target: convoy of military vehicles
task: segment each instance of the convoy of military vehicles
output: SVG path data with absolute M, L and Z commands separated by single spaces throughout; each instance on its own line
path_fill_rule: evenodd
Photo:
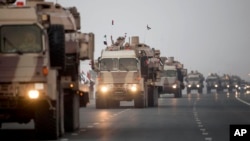
M 80 107 L 86 107 L 89 101 L 91 86 L 95 85 L 96 92 L 93 93 L 97 109 L 104 108 L 114 108 L 119 107 L 121 101 L 134 101 L 134 108 L 139 108 L 154 107 L 158 106 L 158 98 L 164 94 L 173 94 L 175 98 L 181 98 L 184 89 L 188 95 L 195 90 L 200 94 L 205 93 L 205 87 L 207 93 L 216 92 L 249 92 L 250 88 L 249 84 L 238 76 L 234 75 L 224 74 L 221 76 L 216 73 L 211 73 L 205 78 L 203 74 L 196 70 L 191 70 L 189 73 L 182 63 L 172 57 L 161 56 L 161 51 L 141 42 L 138 36 L 132 36 L 127 43 L 125 35 L 117 38 L 115 43 L 111 37 L 112 44 L 103 49 L 97 60 L 94 60 L 94 42 L 95 37 L 94 33 L 81 33 L 81 17 L 76 7 L 64 7 L 57 3 L 47 2 L 44 0 L 27 0 L 24 6 L 22 2 L 17 4 L 15 0 L 2 0 L 0 5 L 0 100 L 0 128 L 3 123 L 10 122 L 27 123 L 34 120 L 36 134 L 38 138 L 56 139 L 67 131 L 72 131 L 78 129 L 80 125 L 79 120 L 79 111 Z M 81 60 L 90 60 L 92 69 L 97 73 L 96 80 L 90 79 L 87 75 L 80 71 L 79 65 Z

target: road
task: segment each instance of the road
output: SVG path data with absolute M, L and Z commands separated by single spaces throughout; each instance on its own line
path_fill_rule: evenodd
M 81 114 L 80 120 L 81 124 L 81 129 L 72 133 L 67 133 L 57 141 L 60 141 L 128 141 L 178 141 L 229 141 L 229 124 L 250 124 L 250 94 L 224 93 L 198 94 L 194 92 L 190 94 L 184 94 L 182 98 L 173 98 L 173 95 L 166 95 L 163 97 L 159 98 L 159 106 L 154 108 L 135 109 L 132 107 L 133 103 L 129 102 L 122 102 L 120 108 L 114 109 L 95 109 L 93 100 L 87 107 L 80 110 Z M 21 125 L 13 123 L 3 124 L 3 127 L 0 133 L 1 138 L 6 137 L 10 140 L 17 140 L 36 141 L 33 129 L 33 123 L 26 125 Z

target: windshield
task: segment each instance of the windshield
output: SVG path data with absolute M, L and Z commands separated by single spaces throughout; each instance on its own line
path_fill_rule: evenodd
M 104 58 L 106 59 L 102 59 L 100 65 L 100 70 L 103 71 L 119 71 L 117 70 L 124 71 L 136 71 L 137 69 L 137 60 L 134 58 L 120 58 L 122 59 L 114 58 Z
M 42 34 L 41 30 L 38 26 L 34 25 L 10 25 L 6 26 L 2 26 L 0 29 L 0 42 L 1 46 L 0 51 L 2 53 L 23 53 L 40 52 L 42 49 L 42 40 L 41 36 Z
M 187 81 L 199 81 L 199 78 L 197 77 L 189 77 L 188 76 Z
M 164 70 L 163 72 L 162 70 L 161 77 L 176 77 L 177 75 L 177 71 L 175 70 Z
M 102 59 L 100 63 L 100 70 L 103 71 L 111 71 L 118 70 L 118 59 L 116 58 L 106 58 L 108 59 L 104 58 L 106 59 Z
M 123 71 L 127 70 L 125 71 L 136 71 L 137 69 L 137 60 L 134 58 L 123 58 L 119 59 L 119 70 Z

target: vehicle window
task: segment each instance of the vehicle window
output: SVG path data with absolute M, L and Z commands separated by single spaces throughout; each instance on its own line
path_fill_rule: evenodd
M 0 34 L 1 50 L 0 48 L 1 53 L 25 53 L 38 52 L 42 51 L 42 34 L 41 30 L 38 26 L 34 25 L 10 25 L 6 26 L 2 26 L 0 29 Z

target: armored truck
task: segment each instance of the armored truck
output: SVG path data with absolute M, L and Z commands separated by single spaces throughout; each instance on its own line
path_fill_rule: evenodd
M 219 75 L 216 73 L 212 73 L 208 75 L 206 79 L 206 83 L 207 93 L 210 93 L 213 88 L 216 92 L 222 91 L 221 90 L 221 84 Z
M 221 89 L 222 91 L 227 90 L 227 92 L 231 92 L 232 91 L 231 76 L 228 74 L 224 74 L 220 77 L 220 81 Z
M 134 107 L 136 108 L 153 107 L 158 105 L 158 89 L 155 84 L 157 72 L 159 67 L 159 51 L 152 49 L 148 45 L 139 43 L 139 37 L 135 35 L 132 39 L 131 43 L 126 43 L 124 46 L 125 37 L 118 37 L 116 42 L 112 43 L 112 45 L 106 47 L 106 49 L 102 51 L 101 55 L 98 59 L 98 74 L 96 82 L 96 108 L 108 108 L 115 107 L 119 106 L 120 101 L 134 101 Z
M 184 78 L 187 74 L 187 69 L 184 69 L 184 66 L 178 61 L 174 60 L 174 57 L 170 57 L 166 58 L 165 57 L 161 57 L 161 61 L 165 62 L 164 63 L 163 68 L 160 74 L 160 81 L 156 82 L 157 87 L 158 85 L 159 91 L 159 95 L 162 94 L 174 94 L 175 99 L 176 98 L 178 98 L 182 97 L 182 91 L 185 87 L 184 82 Z
M 237 75 L 231 75 L 231 83 L 232 91 L 238 91 L 239 88 L 237 87 L 239 87 L 241 82 L 241 78 Z
M 198 70 L 194 71 L 193 70 L 189 73 L 188 73 L 185 79 L 186 83 L 187 90 L 187 94 L 188 94 L 193 90 L 197 90 L 199 94 L 203 93 L 204 83 L 203 85 L 204 81 L 204 77 L 203 74 L 197 71 Z
M 56 139 L 67 131 L 72 131 L 78 129 L 80 125 L 79 120 L 79 60 L 84 59 L 92 59 L 94 47 L 93 44 L 94 34 L 90 33 L 84 34 L 80 32 L 80 15 L 75 7 L 66 8 L 57 3 L 49 2 L 42 0 L 26 0 L 26 6 L 23 2 L 18 2 L 18 6 L 13 5 L 16 0 L 8 0 L 0 2 L 0 94 L 0 124 L 10 122 L 16 122 L 22 124 L 28 123 L 33 119 L 35 131 L 38 138 L 47 139 Z

